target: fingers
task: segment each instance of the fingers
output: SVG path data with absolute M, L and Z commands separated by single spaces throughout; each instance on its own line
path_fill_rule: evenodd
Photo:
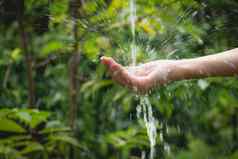
M 101 58 L 101 62 L 106 66 L 111 76 L 115 77 L 120 75 L 121 73 L 121 72 L 125 71 L 125 68 L 116 62 L 112 58 L 108 57 L 105 57 L 105 56 Z
M 131 85 L 131 81 L 128 71 L 121 65 L 116 62 L 111 58 L 109 57 L 105 57 L 105 56 L 101 58 L 101 62 L 106 66 L 109 72 L 113 79 L 114 80 L 119 83 L 125 86 L 127 86 Z
M 116 62 L 115 61 L 115 60 L 110 57 L 107 57 L 103 56 L 102 58 L 101 56 L 101 61 L 109 70 L 110 71 L 112 72 L 115 71 L 122 69 L 122 66 Z
M 103 64 L 107 66 L 108 68 L 110 66 L 112 58 L 103 56 L 103 57 L 100 58 L 100 59 L 102 63 Z
M 148 76 L 140 76 L 136 75 L 133 73 L 129 73 L 127 69 L 113 60 L 112 58 L 108 57 L 102 57 L 101 60 L 102 64 L 103 64 L 107 67 L 108 71 L 111 76 L 113 80 L 120 84 L 129 88 L 136 92 L 144 92 L 148 85 Z

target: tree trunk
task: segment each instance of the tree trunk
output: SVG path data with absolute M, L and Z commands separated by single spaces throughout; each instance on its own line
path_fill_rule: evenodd
M 80 62 L 80 54 L 78 44 L 79 39 L 78 30 L 78 21 L 77 21 L 79 17 L 79 9 L 82 5 L 82 0 L 70 0 L 70 13 L 72 18 L 73 24 L 74 45 L 73 55 L 71 57 L 69 61 L 69 76 L 70 97 L 70 101 L 69 120 L 70 128 L 75 129 L 75 123 L 77 116 L 77 110 L 78 112 L 77 106 L 78 102 L 77 97 L 77 91 L 79 88 L 78 89 L 77 78 L 78 66 Z
M 78 53 L 74 53 L 70 59 L 69 62 L 69 74 L 70 78 L 69 82 L 70 88 L 70 102 L 69 123 L 71 128 L 74 129 L 75 127 L 75 121 L 77 117 L 77 110 L 78 112 L 77 105 L 77 93 L 78 95 L 77 91 L 78 87 L 77 80 L 77 74 L 78 70 L 77 67 L 80 61 L 80 54 Z
M 33 61 L 32 56 L 29 52 L 28 49 L 27 34 L 25 30 L 24 23 L 24 0 L 16 0 L 17 8 L 17 16 L 19 28 L 21 43 L 21 48 L 25 55 L 25 58 L 27 70 L 27 74 L 28 90 L 28 106 L 29 108 L 33 108 L 35 103 L 35 89 L 33 75 Z

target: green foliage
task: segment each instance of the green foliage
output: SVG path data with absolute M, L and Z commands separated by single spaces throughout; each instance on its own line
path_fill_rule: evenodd
M 0 157 L 2 154 L 6 158 L 11 158 L 13 159 L 39 157 L 47 158 L 51 158 L 51 156 L 68 156 L 67 151 L 71 146 L 78 148 L 80 148 L 80 144 L 75 138 L 71 136 L 71 132 L 70 128 L 63 126 L 61 122 L 57 121 L 49 120 L 50 113 L 36 110 L 18 109 L 2 109 L 0 112 L 1 119 L 0 120 L 1 127 L 0 128 Z M 64 152 L 59 148 L 63 145 L 64 147 Z M 56 151 L 62 151 L 59 153 Z
M 72 19 L 71 8 L 68 0 L 25 0 L 25 11 L 24 22 L 27 35 L 27 45 L 33 60 L 33 77 L 36 84 L 36 101 L 35 105 L 39 110 L 26 110 L 28 96 L 27 69 L 25 61 L 25 53 L 21 48 L 21 42 L 17 21 L 15 1 L 11 0 L 3 0 L 0 4 L 0 98 L 0 158 L 32 159 L 45 158 L 96 159 L 100 158 L 115 159 L 141 158 L 141 151 L 149 152 L 149 143 L 144 125 L 136 117 L 136 108 L 138 101 L 133 93 L 115 84 L 108 76 L 103 66 L 99 64 L 98 58 L 100 54 L 111 56 L 121 63 L 127 65 L 131 63 L 130 46 L 132 39 L 129 20 L 129 1 L 123 0 L 81 0 L 84 4 L 78 7 L 79 19 Z M 216 158 L 221 159 L 236 159 L 238 155 L 237 148 L 238 88 L 237 77 L 231 78 L 218 78 L 176 82 L 154 91 L 150 96 L 150 101 L 153 107 L 154 115 L 159 121 L 157 128 L 158 135 L 156 148 L 157 158 L 184 159 Z M 136 0 L 137 8 L 136 34 L 137 54 L 138 63 L 165 58 L 172 59 L 197 57 L 237 47 L 238 23 L 237 12 L 238 4 L 236 0 L 179 0 Z M 74 132 L 62 123 L 68 122 L 70 97 L 69 96 L 69 60 L 74 52 L 74 41 L 78 41 L 77 45 L 81 54 L 81 60 L 76 75 L 78 87 L 77 104 L 78 108 L 77 113 L 76 128 Z M 74 32 L 73 27 L 77 23 L 78 39 L 74 39 Z M 167 143 L 171 149 L 169 155 L 163 148 Z M 163 142 L 158 134 L 164 134 Z

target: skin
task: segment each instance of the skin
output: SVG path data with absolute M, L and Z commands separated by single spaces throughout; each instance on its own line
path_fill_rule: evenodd
M 153 88 L 170 83 L 171 82 L 180 80 L 211 77 L 220 76 L 233 76 L 238 74 L 238 49 L 235 49 L 212 55 L 205 56 L 197 58 L 190 59 L 174 60 L 162 60 L 154 61 L 137 66 L 127 67 L 122 66 L 113 59 L 109 57 L 102 57 L 101 61 L 106 67 L 113 80 L 122 85 L 137 92 L 141 93 L 145 93 Z

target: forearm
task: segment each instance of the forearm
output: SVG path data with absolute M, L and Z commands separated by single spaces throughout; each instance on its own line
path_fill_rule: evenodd
M 208 77 L 223 76 L 231 76 L 238 75 L 238 49 L 235 49 L 228 51 L 217 54 L 202 57 L 191 59 L 179 60 L 175 61 L 175 64 L 174 64 L 170 74 L 171 81 L 187 79 L 202 78 Z

